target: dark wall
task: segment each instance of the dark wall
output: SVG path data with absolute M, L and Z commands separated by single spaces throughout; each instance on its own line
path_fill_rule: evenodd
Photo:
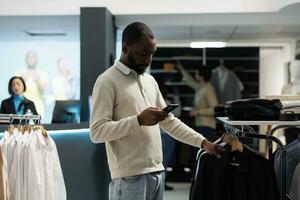
M 80 21 L 80 31 L 81 53 L 81 100 L 82 104 L 81 111 L 81 121 L 89 121 L 89 106 L 88 99 L 92 92 L 93 86 L 98 76 L 105 71 L 105 70 L 112 65 L 115 58 L 115 52 L 116 30 L 113 15 L 105 8 L 81 8 Z

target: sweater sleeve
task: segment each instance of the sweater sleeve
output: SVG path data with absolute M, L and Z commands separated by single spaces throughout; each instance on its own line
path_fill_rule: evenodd
M 159 123 L 162 128 L 171 136 L 177 140 L 190 145 L 201 148 L 202 143 L 205 138 L 201 135 L 203 134 L 198 133 L 188 126 L 182 122 L 171 113 L 170 112 L 169 117 Z M 156 82 L 157 100 L 157 107 L 162 108 L 166 106 L 165 102 L 159 90 L 157 83 Z
M 118 121 L 113 121 L 113 117 L 115 98 L 115 91 L 113 85 L 109 79 L 105 79 L 99 76 L 94 86 L 92 96 L 92 104 L 90 124 L 91 133 L 90 134 L 91 139 L 94 143 L 98 143 L 116 140 L 132 133 L 136 131 L 140 127 L 138 123 L 137 116 L 133 116 L 122 119 Z

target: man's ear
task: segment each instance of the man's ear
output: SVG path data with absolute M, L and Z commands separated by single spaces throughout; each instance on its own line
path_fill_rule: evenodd
M 129 50 L 129 46 L 125 43 L 123 43 L 122 46 L 122 52 L 126 54 L 127 54 Z

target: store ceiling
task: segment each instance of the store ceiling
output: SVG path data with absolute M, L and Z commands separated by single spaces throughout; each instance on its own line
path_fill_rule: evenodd
M 116 26 L 121 29 L 127 24 L 133 21 L 142 21 L 150 25 L 154 32 L 158 40 L 193 40 L 197 39 L 206 40 L 223 40 L 227 41 L 242 40 L 253 40 L 260 39 L 273 40 L 300 39 L 300 3 L 292 7 L 286 8 L 277 13 L 259 13 L 237 14 L 189 14 L 145 15 L 115 15 Z M 79 16 L 0 16 L 0 41 L 29 40 L 47 40 L 51 39 L 60 40 L 79 40 L 80 35 L 79 26 L 80 23 Z

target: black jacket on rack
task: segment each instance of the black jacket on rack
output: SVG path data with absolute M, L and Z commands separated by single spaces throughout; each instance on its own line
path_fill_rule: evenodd
M 10 98 L 3 100 L 1 104 L 0 113 L 3 114 L 16 114 L 16 112 L 13 101 L 13 97 L 10 97 Z M 26 110 L 30 109 L 33 115 L 37 115 L 38 114 L 35 107 L 34 102 L 31 101 L 26 98 L 23 99 L 22 104 L 24 105 L 24 109 L 26 113 Z
M 243 153 L 235 151 L 236 152 L 230 152 L 230 146 L 226 144 L 225 148 L 226 150 L 221 158 L 219 159 L 204 152 L 198 156 L 196 163 L 197 168 L 195 172 L 190 193 L 190 200 L 279 200 L 279 192 L 277 187 L 275 175 L 272 162 L 263 157 L 249 148 L 244 146 Z

